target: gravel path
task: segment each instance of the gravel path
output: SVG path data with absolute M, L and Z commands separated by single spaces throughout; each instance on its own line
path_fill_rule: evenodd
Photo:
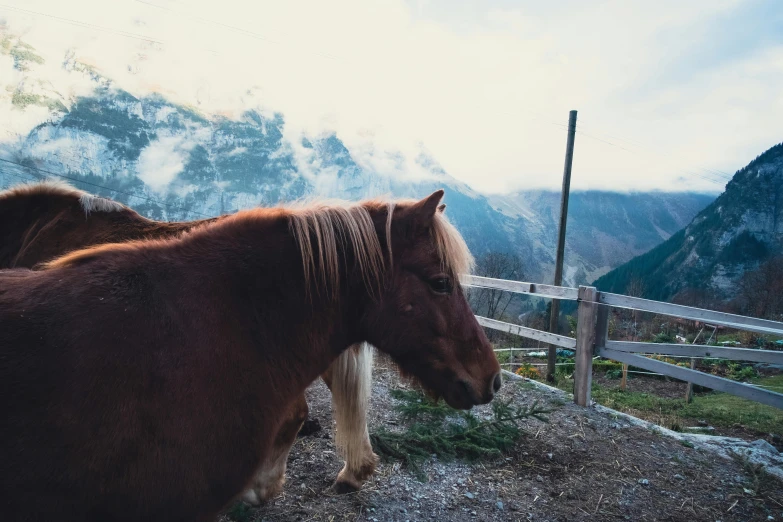
M 750 458 L 730 458 L 725 450 L 732 440 L 717 449 L 699 439 L 664 433 L 630 417 L 600 408 L 579 409 L 565 394 L 523 381 L 506 381 L 498 397 L 529 405 L 535 400 L 554 409 L 547 424 L 531 419 L 526 428 L 527 433 L 508 457 L 472 466 L 460 463 L 443 463 L 433 458 L 423 466 L 428 482 L 421 482 L 397 463 L 382 463 L 376 474 L 359 493 L 336 496 L 329 489 L 342 465 L 332 441 L 331 394 L 320 380 L 308 389 L 311 417 L 318 420 L 323 429 L 298 439 L 289 458 L 287 482 L 283 493 L 268 505 L 239 517 L 249 521 L 308 521 L 535 520 L 546 521 L 613 520 L 728 521 L 783 520 L 783 484 L 751 463 L 753 459 L 775 458 L 767 447 L 756 448 L 746 442 L 737 448 L 755 450 Z M 376 361 L 369 430 L 382 426 L 406 429 L 395 410 L 388 389 L 405 386 L 383 360 Z M 490 416 L 489 406 L 476 408 L 477 414 Z M 783 471 L 783 457 L 778 463 Z

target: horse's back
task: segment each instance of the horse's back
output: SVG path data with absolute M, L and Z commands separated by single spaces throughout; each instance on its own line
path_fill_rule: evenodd
M 42 186 L 12 190 L 0 196 L 0 268 L 29 267 L 35 262 L 26 262 L 27 258 L 43 259 L 80 246 L 81 241 L 73 241 L 73 231 L 85 228 L 86 215 L 77 192 Z M 88 234 L 79 234 L 86 238 Z
M 134 211 L 116 202 L 71 190 L 41 186 L 12 190 L 0 196 L 0 268 L 29 267 L 47 261 L 71 251 L 103 243 L 112 243 L 151 237 L 164 237 L 177 234 L 185 227 L 179 223 L 172 224 L 148 220 Z

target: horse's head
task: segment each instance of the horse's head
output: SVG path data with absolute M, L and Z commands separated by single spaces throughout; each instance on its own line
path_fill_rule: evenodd
M 386 265 L 385 284 L 381 298 L 371 304 L 365 318 L 366 338 L 379 349 L 389 354 L 405 374 L 411 375 L 432 392 L 443 397 L 450 406 L 462 409 L 489 402 L 501 385 L 499 364 L 484 332 L 472 313 L 459 281 L 460 273 L 471 269 L 473 260 L 461 236 L 443 215 L 444 205 L 439 205 L 444 192 L 440 190 L 419 202 L 398 203 L 394 208 L 392 220 L 375 218 L 376 229 L 392 252 L 391 263 Z

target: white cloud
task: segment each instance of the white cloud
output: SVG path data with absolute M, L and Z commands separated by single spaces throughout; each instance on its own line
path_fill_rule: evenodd
M 241 147 L 236 147 L 229 152 L 227 156 L 233 156 L 241 154 L 247 152 L 247 147 L 239 146 Z
M 67 47 L 135 94 L 154 91 L 205 110 L 236 117 L 243 108 L 256 107 L 285 114 L 289 137 L 335 130 L 361 162 L 385 169 L 399 168 L 387 155 L 369 151 L 400 151 L 408 161 L 403 164 L 410 174 L 422 142 L 450 174 L 483 191 L 497 191 L 520 187 L 560 187 L 568 110 L 578 109 L 581 134 L 577 135 L 572 186 L 576 189 L 720 189 L 702 178 L 707 168 L 731 173 L 781 138 L 779 124 L 783 100 L 783 42 L 770 43 L 737 60 L 724 59 L 712 67 L 701 66 L 698 53 L 716 36 L 716 23 L 748 4 L 739 0 L 679 2 L 611 1 L 600 4 L 574 2 L 557 10 L 545 3 L 521 1 L 513 7 L 465 2 L 463 15 L 449 3 L 407 3 L 401 0 L 319 2 L 314 0 L 279 2 L 152 0 L 141 2 L 10 0 L 20 8 L 92 24 L 91 28 L 15 11 L 0 11 L 48 59 L 46 67 L 58 68 Z M 124 36 L 94 28 L 124 31 Z M 690 58 L 697 65 L 681 70 Z M 367 128 L 372 131 L 373 143 L 369 148 Z M 61 71 L 51 76 L 66 81 Z
M 179 136 L 163 136 L 152 142 L 142 150 L 138 160 L 137 171 L 139 178 L 153 190 L 157 192 L 165 192 L 171 183 L 184 168 L 189 151 L 195 144 Z

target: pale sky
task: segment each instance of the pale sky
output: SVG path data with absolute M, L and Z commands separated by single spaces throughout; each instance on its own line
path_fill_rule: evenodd
M 288 135 L 333 131 L 360 155 L 370 142 L 376 149 L 397 150 L 409 156 L 425 146 L 451 175 L 485 193 L 527 188 L 560 188 L 569 109 L 579 110 L 572 184 L 573 189 L 721 191 L 728 176 L 783 138 L 783 4 L 778 0 L 641 1 L 383 0 L 280 1 L 126 0 L 0 0 L 0 19 L 47 58 L 47 67 L 57 67 L 68 49 L 137 96 L 154 91 L 209 112 L 235 115 L 248 106 L 285 115 Z

